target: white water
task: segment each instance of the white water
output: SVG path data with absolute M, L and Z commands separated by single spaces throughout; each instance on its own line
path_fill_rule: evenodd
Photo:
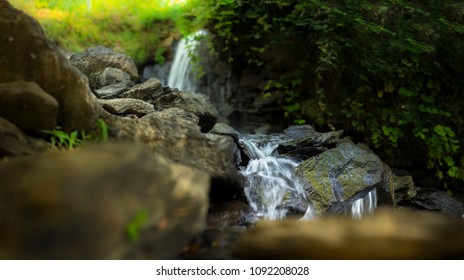
M 373 190 L 368 193 L 365 197 L 357 200 L 353 203 L 351 209 L 352 217 L 355 219 L 361 219 L 363 216 L 368 215 L 373 215 L 376 207 L 377 207 L 377 193 L 375 187 Z
M 277 153 L 276 148 L 282 140 L 282 136 L 274 135 L 254 135 L 240 140 L 246 147 L 250 154 L 250 160 L 247 166 L 240 171 L 245 176 L 245 193 L 251 206 L 259 216 L 273 220 L 280 220 L 286 217 L 288 210 L 285 206 L 288 200 L 295 196 L 304 196 L 304 189 L 297 179 L 293 170 L 299 163 L 293 159 L 281 156 Z M 308 207 L 304 218 L 312 218 L 313 214 L 312 208 Z
M 180 90 L 189 90 L 196 91 L 196 79 L 193 67 L 192 59 L 197 53 L 200 42 L 199 38 L 207 34 L 205 30 L 200 30 L 186 37 L 181 38 L 177 46 L 174 59 L 169 72 L 167 85 L 172 88 L 176 88 Z
M 290 200 L 300 197 L 304 197 L 304 190 L 293 170 L 300 163 L 294 159 L 282 156 L 277 153 L 276 149 L 286 136 L 282 135 L 256 135 L 240 140 L 247 148 L 251 158 L 246 168 L 240 170 L 245 178 L 245 192 L 250 204 L 258 215 L 268 219 L 276 220 L 285 218 L 289 212 L 288 205 Z M 193 69 L 192 57 L 197 55 L 201 37 L 207 35 L 206 30 L 200 30 L 195 33 L 181 39 L 177 46 L 174 60 L 170 68 L 167 83 L 168 87 L 196 91 L 196 81 Z M 351 210 L 353 218 L 358 219 L 367 214 L 372 215 L 377 203 L 376 193 L 375 189 L 365 197 L 353 202 Z M 309 205 L 302 219 L 312 219 L 315 213 Z M 225 104 L 225 99 L 220 101 Z
M 241 172 L 245 178 L 245 193 L 250 204 L 258 216 L 273 220 L 277 220 L 284 219 L 287 215 L 289 209 L 285 206 L 289 204 L 289 199 L 293 199 L 296 197 L 302 197 L 306 199 L 304 194 L 305 192 L 298 178 L 294 173 L 294 169 L 300 162 L 293 159 L 278 154 L 276 150 L 278 146 L 284 139 L 285 135 L 253 135 L 240 140 L 248 152 L 251 159 L 246 167 L 242 168 Z M 377 200 L 376 189 L 373 189 L 363 198 L 357 200 L 352 204 L 351 211 L 353 219 L 359 219 L 367 215 L 373 215 L 377 204 Z M 310 205 L 306 211 L 305 216 L 301 219 L 312 219 L 315 215 Z

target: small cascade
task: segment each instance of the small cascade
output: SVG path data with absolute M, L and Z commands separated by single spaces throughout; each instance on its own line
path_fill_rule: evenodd
M 377 192 L 375 188 L 373 190 L 368 193 L 365 197 L 357 200 L 353 203 L 351 209 L 352 217 L 355 219 L 361 219 L 363 216 L 368 215 L 373 215 L 376 207 L 377 207 Z
M 299 163 L 293 159 L 279 155 L 276 150 L 278 146 L 283 140 L 283 135 L 253 135 L 241 140 L 249 154 L 250 160 L 247 166 L 240 171 L 245 176 L 245 193 L 251 206 L 252 206 L 258 216 L 273 220 L 277 220 L 284 219 L 287 215 L 290 205 L 289 201 L 299 197 L 304 197 L 304 191 L 302 186 L 293 171 Z M 304 219 L 312 218 L 312 209 L 308 206 Z
M 200 30 L 190 35 L 185 37 L 180 40 L 177 46 L 175 54 L 174 59 L 170 68 L 168 78 L 167 85 L 172 88 L 176 88 L 182 90 L 189 90 L 196 91 L 196 79 L 192 67 L 193 66 L 192 59 L 195 56 L 199 46 L 200 42 L 199 38 L 207 35 L 207 32 L 204 30 Z

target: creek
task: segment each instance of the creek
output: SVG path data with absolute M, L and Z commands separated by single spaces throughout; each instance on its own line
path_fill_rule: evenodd
M 279 134 L 262 134 L 240 135 L 239 143 L 246 151 L 250 159 L 246 166 L 241 166 L 240 171 L 244 178 L 244 192 L 249 203 L 259 217 L 272 220 L 282 220 L 296 212 L 302 214 L 301 219 L 311 219 L 315 217 L 310 200 L 306 197 L 304 186 L 293 170 L 303 161 L 293 157 L 279 154 L 276 147 L 289 140 L 287 134 L 281 133 Z M 184 37 L 177 43 L 174 59 L 170 67 L 168 77 L 160 77 L 167 82 L 168 87 L 196 91 L 196 77 L 194 71 L 194 57 L 199 55 L 198 51 L 200 44 L 199 38 L 207 36 L 207 31 L 201 30 L 189 36 Z M 355 201 L 351 206 L 351 214 L 354 219 L 359 219 L 365 215 L 372 215 L 377 205 L 377 196 L 375 188 L 365 196 Z

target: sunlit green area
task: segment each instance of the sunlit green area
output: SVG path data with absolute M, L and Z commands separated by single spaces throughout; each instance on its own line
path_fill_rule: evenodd
M 16 7 L 23 10 L 37 19 L 42 25 L 47 35 L 58 43 L 63 49 L 74 52 L 79 51 L 91 46 L 102 45 L 112 48 L 116 51 L 128 54 L 137 62 L 142 62 L 148 58 L 163 61 L 165 48 L 170 45 L 174 37 L 179 37 L 178 32 L 175 26 L 175 21 L 186 8 L 186 0 L 144 1 L 102 0 L 56 0 L 52 1 L 38 0 L 33 1 L 27 0 L 11 0 L 10 2 Z

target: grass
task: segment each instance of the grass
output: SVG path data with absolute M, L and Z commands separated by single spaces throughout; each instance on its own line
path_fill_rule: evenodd
M 57 0 L 51 1 L 37 0 L 33 1 L 27 0 L 9 0 L 13 6 L 24 11 L 39 21 L 48 37 L 55 41 L 62 48 L 71 52 L 79 52 L 86 48 L 98 45 L 106 46 L 113 49 L 117 52 L 128 54 L 138 64 L 152 60 L 162 63 L 165 57 L 164 52 L 172 41 L 172 39 L 180 36 L 175 23 L 184 11 L 185 7 L 182 0 L 148 1 L 104 0 Z

